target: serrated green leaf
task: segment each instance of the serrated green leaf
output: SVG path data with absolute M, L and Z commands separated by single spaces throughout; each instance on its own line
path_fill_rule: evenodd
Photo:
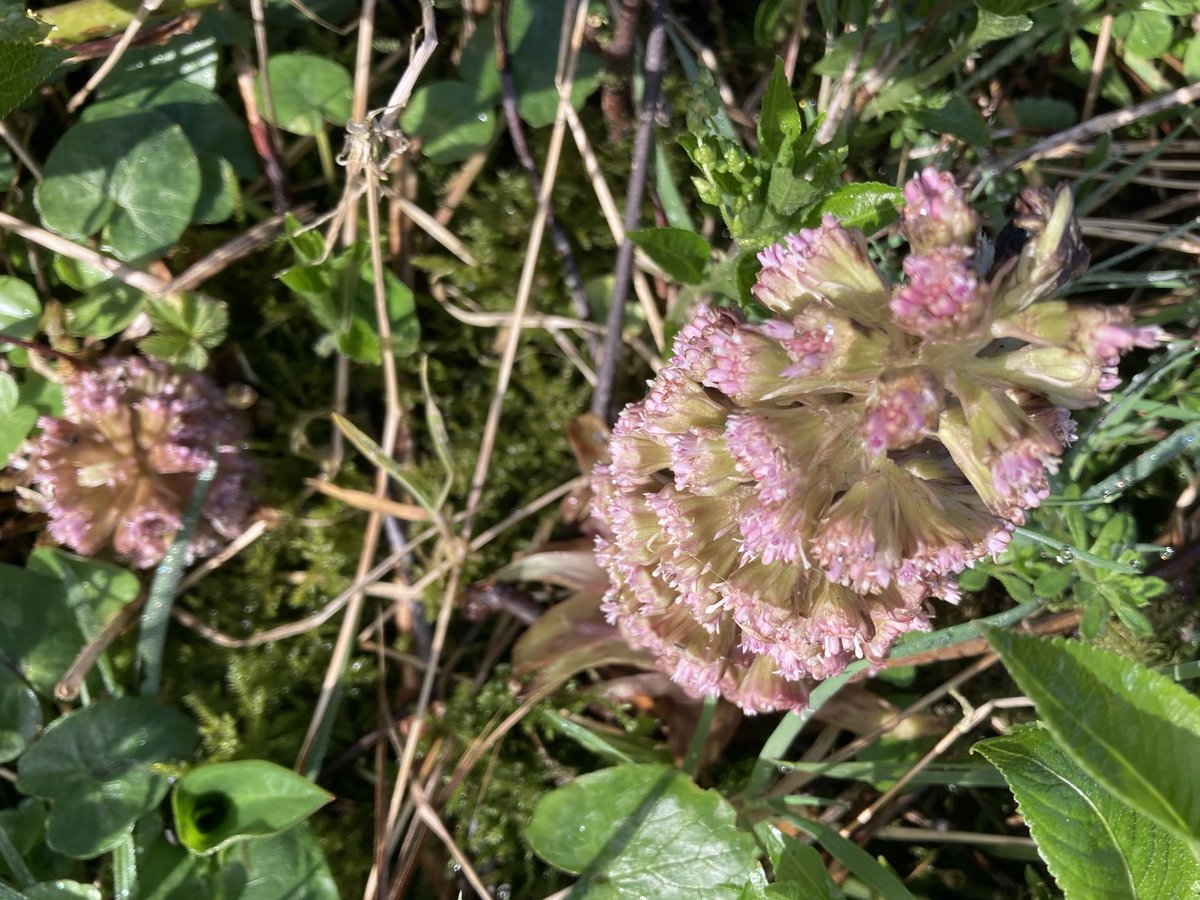
M 757 128 L 760 150 L 764 159 L 770 161 L 779 158 L 781 147 L 798 138 L 803 129 L 798 107 L 780 59 L 776 58 L 773 71 L 763 98 Z
M 972 748 L 1003 772 L 1042 856 L 1068 900 L 1170 900 L 1188 896 L 1200 876 L 1200 866 L 1183 841 L 1117 799 L 1078 767 L 1045 729 L 1034 726 L 1017 729 L 1012 734 L 982 741 Z
M 845 185 L 822 200 L 811 215 L 806 224 L 816 225 L 824 214 L 834 215 L 843 226 L 849 228 L 858 228 L 869 235 L 898 217 L 897 207 L 903 200 L 903 190 L 881 183 L 865 182 Z
M 201 176 L 195 153 L 180 128 L 158 112 L 143 111 L 94 122 L 81 122 L 66 132 L 51 151 L 44 169 L 44 180 L 36 187 L 35 200 L 45 226 L 73 240 L 82 240 L 103 230 L 103 239 L 120 259 L 135 260 L 163 253 L 176 242 L 191 221 L 200 194 Z
M 13 28 L 6 28 L 0 31 L 0 118 L 6 116 L 28 98 L 32 92 L 49 78 L 58 66 L 70 54 L 38 43 L 38 24 L 26 16 L 23 8 L 14 12 L 33 27 L 34 33 L 23 35 L 15 33 Z
M 189 719 L 176 710 L 144 697 L 128 697 L 98 702 L 54 720 L 19 760 L 17 786 L 20 791 L 53 801 L 47 831 L 47 843 L 72 858 L 87 859 L 113 848 L 139 817 L 155 807 L 167 793 L 168 779 L 157 767 L 162 763 L 189 757 L 195 744 L 195 730 Z
M 284 130 L 298 135 L 312 135 L 323 129 L 327 123 L 343 127 L 351 115 L 351 95 L 352 87 L 350 74 L 342 65 L 330 59 L 307 52 L 275 54 L 268 60 L 267 69 L 277 125 Z M 266 115 L 267 107 L 262 99 L 261 84 L 258 89 L 260 107 Z
M 670 277 L 684 284 L 698 284 L 708 272 L 711 262 L 711 251 L 706 241 L 697 233 L 675 228 L 654 228 L 630 232 L 627 237 Z
M 986 636 L 1022 690 L 1034 701 L 1047 729 L 1085 772 L 1126 803 L 1196 847 L 1200 847 L 1200 774 L 1191 763 L 1200 749 L 1200 701 L 1173 681 L 1125 658 L 1073 641 L 1051 640 L 996 629 Z
M 330 794 L 295 772 L 264 760 L 244 760 L 206 765 L 188 772 L 178 781 L 172 796 L 172 806 L 178 837 L 185 846 L 196 853 L 207 854 L 215 852 L 236 841 L 279 833 L 301 822 L 333 798 Z
M 765 882 L 753 838 L 737 829 L 735 809 L 715 791 L 700 790 L 685 774 L 665 765 L 625 765 L 584 775 L 541 798 L 526 832 L 533 851 L 556 867 L 582 876 L 575 890 L 580 897 L 628 897 L 651 896 L 664 900 L 675 898 L 737 898 L 743 885 Z

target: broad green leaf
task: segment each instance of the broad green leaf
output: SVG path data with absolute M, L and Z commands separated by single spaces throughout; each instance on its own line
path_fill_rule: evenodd
M 757 128 L 760 147 L 764 160 L 774 160 L 779 156 L 781 147 L 792 142 L 799 136 L 803 129 L 798 107 L 785 73 L 781 59 L 776 58 L 773 71 L 763 98 Z
M 179 80 L 156 83 L 136 88 L 88 107 L 81 118 L 85 121 L 95 121 L 141 109 L 153 109 L 180 126 L 196 154 L 201 176 L 200 195 L 193 213 L 193 220 L 202 223 L 222 222 L 233 214 L 238 196 L 237 176 L 250 177 L 256 173 L 257 165 L 246 127 L 215 93 L 191 82 Z
M 684 284 L 698 284 L 710 268 L 711 251 L 705 239 L 694 232 L 675 228 L 654 228 L 629 232 L 627 237 L 670 277 Z
M 229 320 L 226 304 L 192 292 L 184 292 L 177 295 L 148 299 L 147 312 L 155 332 L 140 341 L 138 346 L 143 352 L 176 366 L 197 370 L 207 365 L 209 351 L 224 342 Z
M 1124 47 L 1125 52 L 1147 59 L 1156 59 L 1167 52 L 1172 42 L 1174 23 L 1166 13 L 1147 9 L 1139 9 L 1119 15 L 1116 19 L 1129 19 L 1128 29 L 1124 37 L 1125 42 Z M 1118 33 L 1117 22 L 1114 22 L 1114 33 Z
M 9 276 L 0 276 L 0 338 L 7 336 L 27 340 L 36 336 L 41 312 L 41 305 L 36 293 L 30 285 L 20 279 Z M 0 342 L 0 351 L 6 348 Z
M 179 126 L 157 112 L 143 111 L 99 121 L 81 122 L 66 132 L 50 153 L 34 198 L 45 226 L 73 240 L 82 240 L 98 232 L 119 258 L 133 260 L 161 254 L 174 245 L 192 219 L 200 191 L 200 170 L 196 156 Z
M 267 70 L 277 125 L 286 131 L 301 135 L 314 135 L 328 123 L 343 127 L 351 115 L 351 78 L 347 70 L 335 61 L 307 52 L 276 54 L 268 60 Z M 260 107 L 266 115 L 268 107 L 262 99 L 260 90 Z
M 67 334 L 80 337 L 91 337 L 102 340 L 116 334 L 129 326 L 142 310 L 147 297 L 143 292 L 114 280 L 110 280 L 89 291 L 82 297 L 66 305 Z
M 1111 795 L 1074 763 L 1045 729 L 1033 726 L 975 744 L 973 751 L 983 755 L 1004 774 L 1040 852 L 1068 900 L 1169 900 L 1189 896 L 1192 886 L 1200 881 L 1200 866 L 1190 852 L 1186 843 Z
M 444 163 L 461 161 L 487 146 L 491 141 L 496 128 L 498 116 L 490 98 L 481 102 L 472 87 L 457 81 L 438 81 L 420 88 L 414 93 L 402 116 L 402 126 L 406 132 L 420 137 L 422 154 L 435 162 Z
M 170 784 L 160 764 L 189 757 L 197 740 L 192 722 L 179 711 L 143 697 L 127 697 L 98 702 L 53 721 L 19 760 L 17 788 L 23 792 L 53 801 L 46 837 L 52 847 L 73 858 L 87 859 L 113 848 L 139 817 L 155 807 L 163 798 Z
M 817 225 L 822 215 L 833 214 L 844 227 L 860 229 L 869 235 L 895 219 L 898 214 L 896 209 L 903 199 L 903 193 L 900 189 L 881 183 L 864 182 L 846 185 L 838 189 L 820 202 L 811 216 L 808 224 Z
M 666 765 L 625 765 L 584 775 L 543 797 L 534 812 L 526 834 L 535 853 L 558 868 L 582 876 L 575 894 L 585 897 L 713 898 L 738 897 L 742 886 L 764 881 L 753 838 L 737 829 L 735 809 L 717 792 L 701 790 L 684 774 Z
M 1200 847 L 1200 773 L 1192 763 L 1200 749 L 1200 700 L 1172 681 L 1132 661 L 1075 641 L 1044 639 L 996 629 L 986 635 L 1020 688 L 1034 701 L 1047 729 L 1085 772 L 1133 808 L 1190 842 L 1193 847 Z
M 246 126 L 217 94 L 197 84 L 183 80 L 172 80 L 135 87 L 116 95 L 112 95 L 86 108 L 81 118 L 86 121 L 151 108 L 180 126 L 198 155 L 213 154 L 230 161 L 240 177 L 252 177 L 257 171 L 256 158 Z
M 970 146 L 986 147 L 991 145 L 991 133 L 977 110 L 966 97 L 960 94 L 953 94 L 941 108 L 928 108 L 914 113 L 914 117 L 926 128 L 940 134 L 951 134 L 961 139 Z
M 41 708 L 36 694 L 5 665 L 0 670 L 0 763 L 8 762 L 18 757 L 33 739 L 42 722 Z
M 227 855 L 216 879 L 220 885 L 214 885 L 214 895 L 233 900 L 339 900 L 339 892 L 322 852 L 305 823 L 278 835 L 249 840 L 236 846 Z
M 5 809 L 0 810 L 0 829 L 20 858 L 16 863 L 21 872 L 19 876 L 9 866 L 4 856 L 0 854 L 0 875 L 21 882 L 27 883 L 51 877 L 52 872 L 47 871 L 57 856 L 44 847 L 43 840 L 47 815 L 46 803 L 36 798 L 24 798 Z
M 264 760 L 247 760 L 212 764 L 192 770 L 180 779 L 172 796 L 172 805 L 178 837 L 183 844 L 196 853 L 207 854 L 220 849 L 235 841 L 279 833 L 299 823 L 332 799 L 331 795 L 305 778 L 283 767 Z

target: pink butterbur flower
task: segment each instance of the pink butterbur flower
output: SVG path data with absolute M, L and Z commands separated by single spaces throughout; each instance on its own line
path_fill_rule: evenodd
M 238 534 L 255 503 L 247 487 L 254 468 L 240 453 L 247 429 L 242 415 L 229 407 L 220 389 L 204 375 L 173 372 L 159 362 L 132 357 L 103 359 L 92 369 L 73 372 L 64 381 L 64 416 L 39 419 L 41 435 L 27 444 L 23 464 L 35 501 L 49 516 L 48 533 L 57 542 L 85 556 L 97 555 L 110 545 L 117 555 L 140 569 L 158 564 L 183 524 L 183 511 L 195 487 L 197 474 L 214 460 L 218 468 L 188 550 L 189 559 L 213 553 L 222 541 Z

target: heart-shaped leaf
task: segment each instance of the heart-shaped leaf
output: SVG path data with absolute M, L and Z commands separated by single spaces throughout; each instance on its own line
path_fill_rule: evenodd
M 1067 897 L 1094 900 L 1135 900 L 1146 897 L 1185 897 L 1200 879 L 1200 866 L 1190 852 L 1186 843 L 1111 795 L 1072 761 L 1045 728 L 1032 726 L 980 742 L 973 747 L 1002 772 L 1019 804 L 1020 811 L 1049 869 Z
M 179 840 L 192 851 L 203 854 L 211 853 L 239 840 L 279 833 L 299 823 L 332 799 L 331 795 L 302 776 L 271 762 L 259 759 L 210 764 L 190 771 L 176 785 L 171 799 Z
M 132 261 L 161 254 L 175 243 L 191 221 L 200 195 L 201 178 L 198 160 L 181 128 L 157 112 L 145 111 L 77 124 L 63 135 L 47 158 L 43 181 L 36 187 L 35 200 L 45 226 L 73 240 L 82 240 L 100 231 L 115 256 Z
M 538 855 L 557 867 L 582 876 L 575 893 L 582 897 L 737 898 L 746 886 L 766 886 L 753 837 L 736 829 L 736 811 L 718 792 L 699 788 L 687 775 L 667 765 L 623 765 L 585 775 L 541 798 L 526 832 L 531 846 Z
M 19 760 L 17 788 L 23 792 L 53 801 L 47 832 L 47 842 L 56 850 L 74 858 L 91 858 L 113 848 L 139 817 L 155 807 L 166 794 L 169 783 L 159 764 L 189 757 L 197 740 L 192 722 L 180 712 L 144 697 L 126 697 L 96 703 L 54 720 Z
M 343 127 L 351 115 L 351 78 L 346 69 L 335 61 L 310 53 L 298 52 L 272 56 L 268 61 L 267 69 L 276 123 L 280 128 L 293 134 L 312 135 L 323 129 L 327 123 Z M 260 108 L 266 112 L 268 107 L 262 99 L 260 90 Z

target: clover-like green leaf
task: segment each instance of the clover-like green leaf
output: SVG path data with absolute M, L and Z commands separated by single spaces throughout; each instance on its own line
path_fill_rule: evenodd
M 244 760 L 207 765 L 190 771 L 180 779 L 172 794 L 172 806 L 179 840 L 190 849 L 201 854 L 212 853 L 236 841 L 279 833 L 299 823 L 332 799 L 331 795 L 305 778 L 283 767 L 264 760 Z
M 198 160 L 181 128 L 158 112 L 142 111 L 96 121 L 81 122 L 65 133 L 47 158 L 43 179 L 34 196 L 44 225 L 75 241 L 100 232 L 103 240 L 121 259 L 134 260 L 161 254 L 176 242 L 192 219 L 200 194 L 201 178 Z
M 42 722 L 41 708 L 36 695 L 27 684 L 6 667 L 0 667 L 0 762 L 8 762 L 18 757 L 26 748 L 36 733 Z
M 249 840 L 239 846 L 238 851 L 226 860 L 217 877 L 221 888 L 213 894 L 233 900 L 277 900 L 285 897 L 291 900 L 339 900 L 339 892 L 320 848 L 306 824 L 302 824 L 278 835 Z
M 9 276 L 0 276 L 0 340 L 5 336 L 26 340 L 33 338 L 37 334 L 39 320 L 41 313 L 41 304 L 34 289 L 23 280 Z M 0 351 L 12 348 L 0 342 Z
M 666 765 L 623 765 L 585 775 L 541 798 L 526 832 L 533 851 L 559 869 L 581 875 L 577 896 L 593 897 L 718 898 L 739 898 L 743 887 L 766 884 L 753 837 L 737 829 L 735 809 L 717 792 L 702 790 L 685 774 Z
M 1002 772 L 1019 804 L 1020 811 L 1051 873 L 1067 897 L 1091 900 L 1139 900 L 1184 897 L 1200 879 L 1200 865 L 1190 852 L 1186 843 L 1115 797 L 1082 771 L 1044 728 L 1029 725 L 1004 736 L 984 740 L 973 747 Z
M 114 69 L 98 88 L 99 95 L 104 99 L 146 85 L 172 84 L 185 81 L 209 90 L 216 89 L 217 73 L 222 54 L 219 41 L 211 31 L 211 17 L 206 17 L 194 31 L 177 35 L 164 44 L 130 48 L 122 57 Z
M 101 900 L 102 895 L 98 887 L 69 880 L 60 879 L 54 881 L 35 884 L 25 889 L 22 893 L 25 900 Z
M 312 135 L 323 129 L 326 123 L 344 126 L 351 114 L 351 79 L 347 69 L 332 60 L 306 52 L 273 55 L 268 61 L 267 68 L 276 123 L 282 130 L 301 135 Z M 260 108 L 266 112 L 268 108 L 260 98 Z
M 224 341 L 229 319 L 226 304 L 188 291 L 180 294 L 148 299 L 147 312 L 155 332 L 138 343 L 144 353 L 180 367 L 199 370 L 207 364 L 209 351 Z
M 150 698 L 127 697 L 98 702 L 53 721 L 19 760 L 17 786 L 20 791 L 53 801 L 46 836 L 51 847 L 73 858 L 87 859 L 113 848 L 139 817 L 155 807 L 164 797 L 169 785 L 160 764 L 189 757 L 196 742 L 195 728 L 185 715 Z

